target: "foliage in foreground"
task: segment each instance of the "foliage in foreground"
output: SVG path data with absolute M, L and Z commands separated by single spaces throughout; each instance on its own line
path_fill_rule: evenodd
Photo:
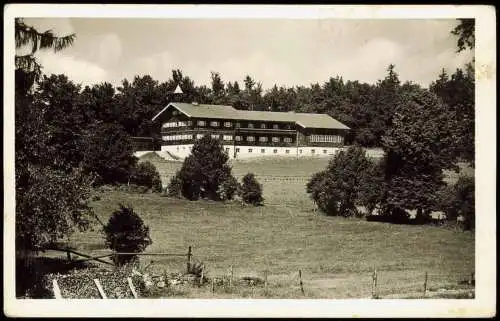
M 103 230 L 105 234 L 105 243 L 110 249 L 116 252 L 139 253 L 144 251 L 146 247 L 153 243 L 149 234 L 149 227 L 145 225 L 141 217 L 134 211 L 132 207 L 126 207 L 120 204 L 120 209 L 113 212 L 107 224 Z M 136 260 L 137 256 L 133 255 L 115 255 L 113 258 L 116 264 L 121 265 L 131 261 Z
M 89 226 L 92 211 L 87 204 L 90 193 L 90 178 L 77 170 L 67 174 L 63 172 L 35 166 L 28 164 L 23 172 L 19 172 L 19 185 L 17 189 L 16 202 L 16 246 L 20 249 L 35 251 L 41 250 L 44 246 L 73 233 L 76 229 L 82 230 Z
M 74 39 L 74 35 L 56 38 L 51 31 L 40 32 L 24 23 L 23 19 L 15 18 L 15 31 L 16 49 L 32 46 L 31 54 L 15 57 L 15 144 L 16 210 L 16 249 L 26 254 L 42 249 L 45 245 L 70 234 L 76 229 L 81 229 L 87 227 L 89 209 L 86 203 L 90 193 L 91 178 L 83 174 L 79 168 L 70 162 L 64 162 L 64 154 L 71 151 L 70 145 L 66 151 L 57 147 L 65 133 L 62 127 L 57 132 L 47 119 L 53 110 L 46 105 L 47 100 L 36 99 L 37 95 L 33 93 L 33 84 L 41 76 L 41 67 L 34 56 L 38 49 L 49 48 L 59 51 L 70 45 Z M 67 96 L 72 96 L 74 88 L 70 88 Z M 58 88 L 63 91 L 68 88 Z

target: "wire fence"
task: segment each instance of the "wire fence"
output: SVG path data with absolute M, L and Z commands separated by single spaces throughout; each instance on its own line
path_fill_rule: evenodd
M 302 176 L 280 175 L 260 175 L 256 174 L 255 176 L 257 180 L 262 181 L 271 181 L 292 182 L 306 182 L 310 180 L 311 176 Z M 161 172 L 162 176 L 169 178 L 173 177 L 177 173 L 173 172 Z M 245 174 L 236 174 L 235 177 L 239 179 L 243 178 Z

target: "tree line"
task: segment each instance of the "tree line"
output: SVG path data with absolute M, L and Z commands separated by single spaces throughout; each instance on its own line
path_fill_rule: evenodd
M 264 92 L 261 82 L 257 82 L 248 74 L 241 89 L 238 82 L 224 82 L 218 72 L 211 72 L 211 88 L 204 85 L 198 86 L 180 70 L 173 70 L 171 78 L 161 83 L 148 75 L 134 77 L 132 81 L 126 79 L 116 88 L 107 82 L 82 88 L 63 76 L 43 76 L 41 87 L 44 91 L 67 87 L 72 91 L 67 98 L 75 101 L 81 105 L 75 108 L 75 112 L 82 113 L 88 118 L 96 119 L 119 126 L 130 136 L 159 136 L 158 127 L 150 121 L 164 106 L 173 101 L 192 103 L 230 105 L 238 109 L 289 112 L 326 113 L 350 127 L 351 131 L 346 139 L 347 144 L 356 144 L 366 147 L 382 147 L 382 135 L 387 129 L 394 114 L 396 98 L 400 92 L 415 89 L 426 89 L 417 84 L 410 82 L 401 83 L 395 65 L 388 65 L 386 76 L 375 84 L 361 83 L 357 81 L 344 81 L 340 76 L 332 77 L 322 84 L 318 83 L 293 87 L 275 86 Z M 437 95 L 454 115 L 453 121 L 460 129 L 462 156 L 467 160 L 472 160 L 474 148 L 474 96 L 475 88 L 473 63 L 468 63 L 464 69 L 457 68 L 451 75 L 444 68 L 438 78 L 430 84 L 428 90 Z M 174 96 L 173 92 L 179 84 L 184 94 Z

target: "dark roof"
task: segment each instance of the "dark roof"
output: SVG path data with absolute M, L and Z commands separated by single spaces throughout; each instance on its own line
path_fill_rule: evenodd
M 171 106 L 177 109 L 189 117 L 196 118 L 227 119 L 238 120 L 263 121 L 286 122 L 293 122 L 305 128 L 322 128 L 345 129 L 350 129 L 340 122 L 326 114 L 303 113 L 287 112 L 252 111 L 235 109 L 231 106 L 223 105 L 194 104 L 173 102 L 169 104 L 153 117 L 153 121 L 166 110 Z

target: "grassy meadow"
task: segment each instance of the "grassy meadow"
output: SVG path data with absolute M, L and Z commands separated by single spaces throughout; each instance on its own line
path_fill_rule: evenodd
M 458 281 L 467 279 L 474 270 L 474 234 L 431 226 L 416 226 L 369 222 L 362 219 L 327 217 L 316 212 L 305 191 L 306 180 L 266 180 L 264 176 L 308 176 L 326 166 L 328 158 L 305 159 L 267 159 L 233 162 L 233 172 L 239 177 L 250 171 L 260 177 L 264 188 L 265 206 L 257 207 L 243 205 L 236 201 L 227 202 L 191 201 L 162 197 L 158 194 L 137 194 L 115 191 L 103 193 L 91 205 L 104 223 L 120 203 L 132 205 L 150 228 L 153 244 L 145 251 L 150 252 L 187 253 L 187 246 L 192 246 L 195 261 L 206 263 L 208 277 L 228 275 L 232 264 L 235 276 L 262 276 L 268 270 L 269 289 L 245 287 L 215 292 L 217 298 L 263 297 L 302 298 L 298 283 L 298 269 L 302 271 L 306 298 L 362 298 L 371 296 L 372 272 L 377 268 L 379 295 L 384 296 L 422 291 L 425 273 L 428 272 L 428 290 L 457 287 Z M 102 234 L 97 230 L 74 234 L 70 240 L 76 247 L 88 253 L 97 253 L 104 247 Z M 156 274 L 166 270 L 182 271 L 186 264 L 184 258 L 154 257 L 149 268 Z M 160 170 L 164 183 L 168 183 L 168 173 L 173 173 L 182 163 L 165 161 L 150 155 L 146 155 Z M 202 298 L 215 296 L 206 288 L 185 289 L 177 296 Z M 150 258 L 142 257 L 149 262 Z

